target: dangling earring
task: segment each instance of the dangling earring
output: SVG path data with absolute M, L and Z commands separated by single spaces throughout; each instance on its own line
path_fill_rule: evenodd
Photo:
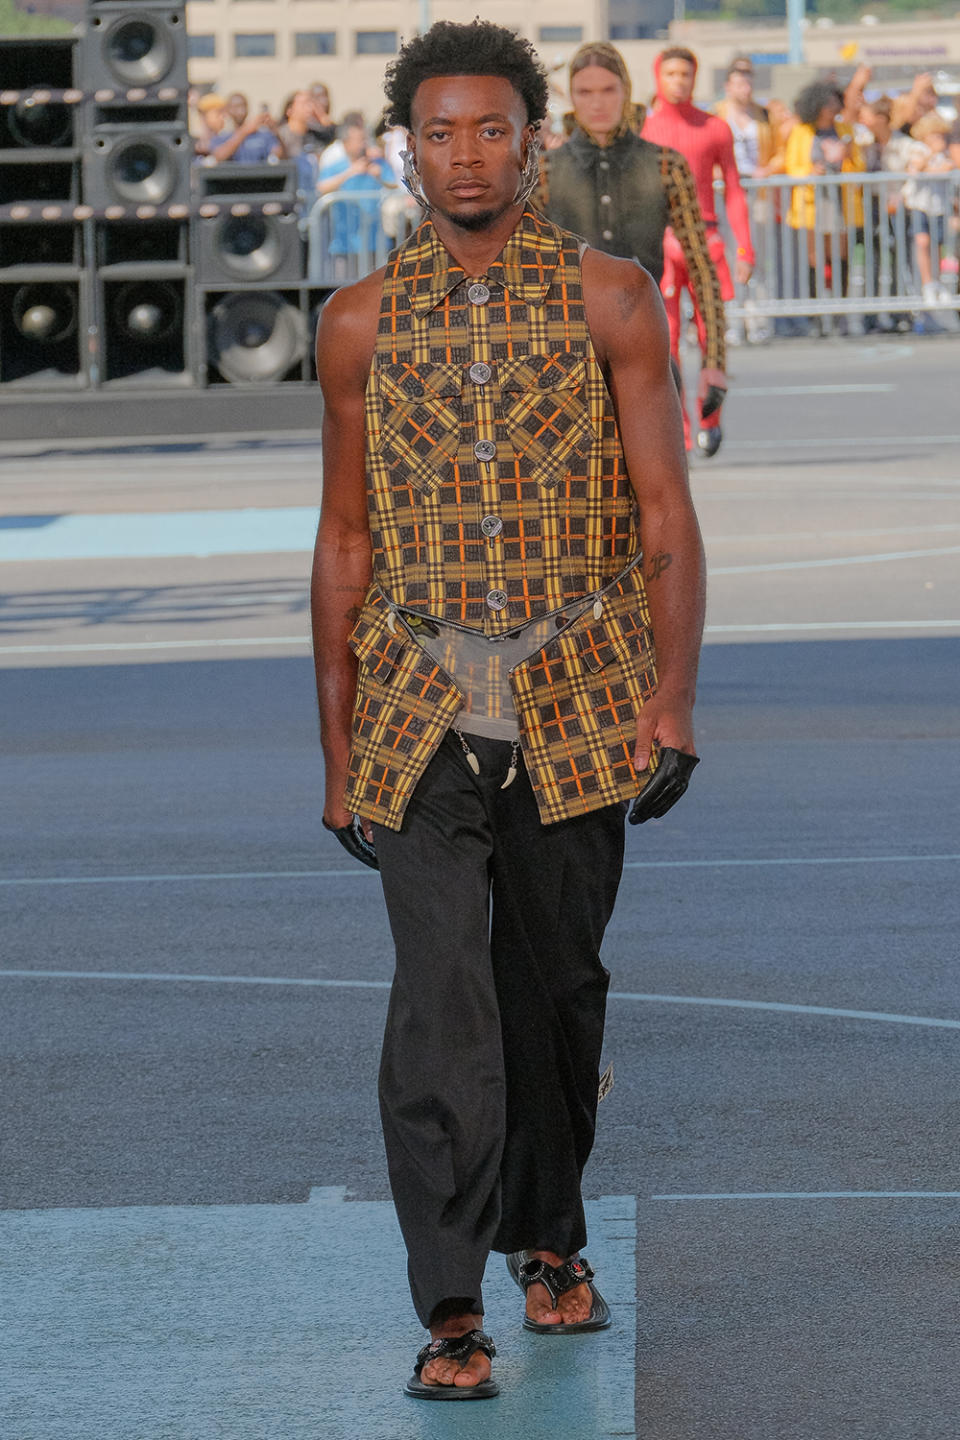
M 540 182 L 540 157 L 541 149 L 538 138 L 534 137 L 529 143 L 516 194 L 514 200 L 515 204 L 525 204 Z
M 402 179 L 405 187 L 426 213 L 430 213 L 431 207 L 423 191 L 421 178 L 416 167 L 415 156 L 413 150 L 403 150 L 399 153 L 402 164 Z

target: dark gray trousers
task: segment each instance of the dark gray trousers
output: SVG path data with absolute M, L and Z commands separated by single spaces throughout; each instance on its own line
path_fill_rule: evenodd
M 412 1298 L 424 1326 L 446 1301 L 465 1301 L 455 1308 L 483 1312 L 481 1279 L 489 1252 L 543 1247 L 567 1257 L 587 1242 L 580 1183 L 595 1133 L 598 1077 L 609 975 L 599 961 L 600 944 L 615 901 L 623 862 L 623 808 L 618 805 L 543 827 L 522 761 L 515 782 L 503 791 L 510 743 L 468 736 L 482 773 L 474 775 L 454 734 L 446 736 L 415 791 L 399 832 L 376 827 L 375 839 L 397 959 L 380 1069 L 380 1103 L 391 1188 L 406 1246 Z

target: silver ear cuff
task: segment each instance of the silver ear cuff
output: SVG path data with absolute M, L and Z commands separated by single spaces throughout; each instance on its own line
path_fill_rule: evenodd
M 523 167 L 521 171 L 519 184 L 514 203 L 524 205 L 540 184 L 540 161 L 541 147 L 538 139 L 534 137 L 529 143 Z
M 422 189 L 421 177 L 416 167 L 414 152 L 406 149 L 399 152 L 399 156 L 402 162 L 402 180 L 405 187 L 418 204 L 422 207 L 425 213 L 430 213 L 431 207 Z

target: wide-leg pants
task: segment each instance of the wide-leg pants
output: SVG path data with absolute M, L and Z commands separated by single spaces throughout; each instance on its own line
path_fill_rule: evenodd
M 413 794 L 400 832 L 376 826 L 375 837 L 396 959 L 380 1069 L 380 1103 L 390 1182 L 405 1244 L 413 1303 L 424 1326 L 443 1302 L 461 1300 L 463 1310 L 483 1312 L 482 1277 L 489 1250 L 549 1249 L 567 1257 L 587 1242 L 580 1180 L 594 1140 L 599 1067 L 609 975 L 599 960 L 600 943 L 615 902 L 623 862 L 623 807 L 616 805 L 556 824 L 542 826 L 523 763 L 513 784 L 502 790 L 511 750 L 508 742 L 468 737 L 481 769 L 474 775 L 455 735 L 448 733 Z

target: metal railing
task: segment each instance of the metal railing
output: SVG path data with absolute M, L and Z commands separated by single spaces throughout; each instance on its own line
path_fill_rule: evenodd
M 412 211 L 405 192 L 390 191 L 385 195 L 382 187 L 366 193 L 356 191 L 347 195 L 336 193 L 318 198 L 301 224 L 307 241 L 307 278 L 313 284 L 335 287 L 359 279 L 384 264 L 390 251 L 407 237 L 419 222 L 422 214 L 419 209 Z
M 960 170 L 936 176 L 898 172 L 857 172 L 802 177 L 778 176 L 742 181 L 748 196 L 756 264 L 751 280 L 725 308 L 729 320 L 830 315 L 876 315 L 933 310 L 951 313 L 960 309 L 960 296 L 957 292 L 957 219 L 960 202 Z M 905 204 L 903 193 L 907 181 L 931 190 L 939 214 L 930 221 L 932 273 L 940 276 L 937 299 L 923 293 L 917 261 L 914 213 Z M 722 184 L 716 193 L 722 233 L 732 241 L 722 206 Z
M 956 250 L 960 205 L 960 170 L 940 176 L 910 175 L 904 172 L 851 173 L 803 177 L 776 176 L 743 182 L 748 196 L 756 262 L 752 279 L 726 306 L 727 319 L 733 322 L 791 317 L 893 315 L 935 310 L 955 327 L 954 312 L 960 311 Z M 369 193 L 333 194 L 317 199 L 301 223 L 308 247 L 307 278 L 312 284 L 333 288 L 360 278 L 385 263 L 388 253 L 418 225 L 421 212 L 396 191 L 373 190 Z M 941 272 L 937 299 L 923 293 L 916 258 L 915 224 L 902 196 L 908 180 L 932 188 L 940 214 L 933 218 L 931 248 L 933 276 Z M 716 199 L 721 228 L 733 248 L 719 185 Z

